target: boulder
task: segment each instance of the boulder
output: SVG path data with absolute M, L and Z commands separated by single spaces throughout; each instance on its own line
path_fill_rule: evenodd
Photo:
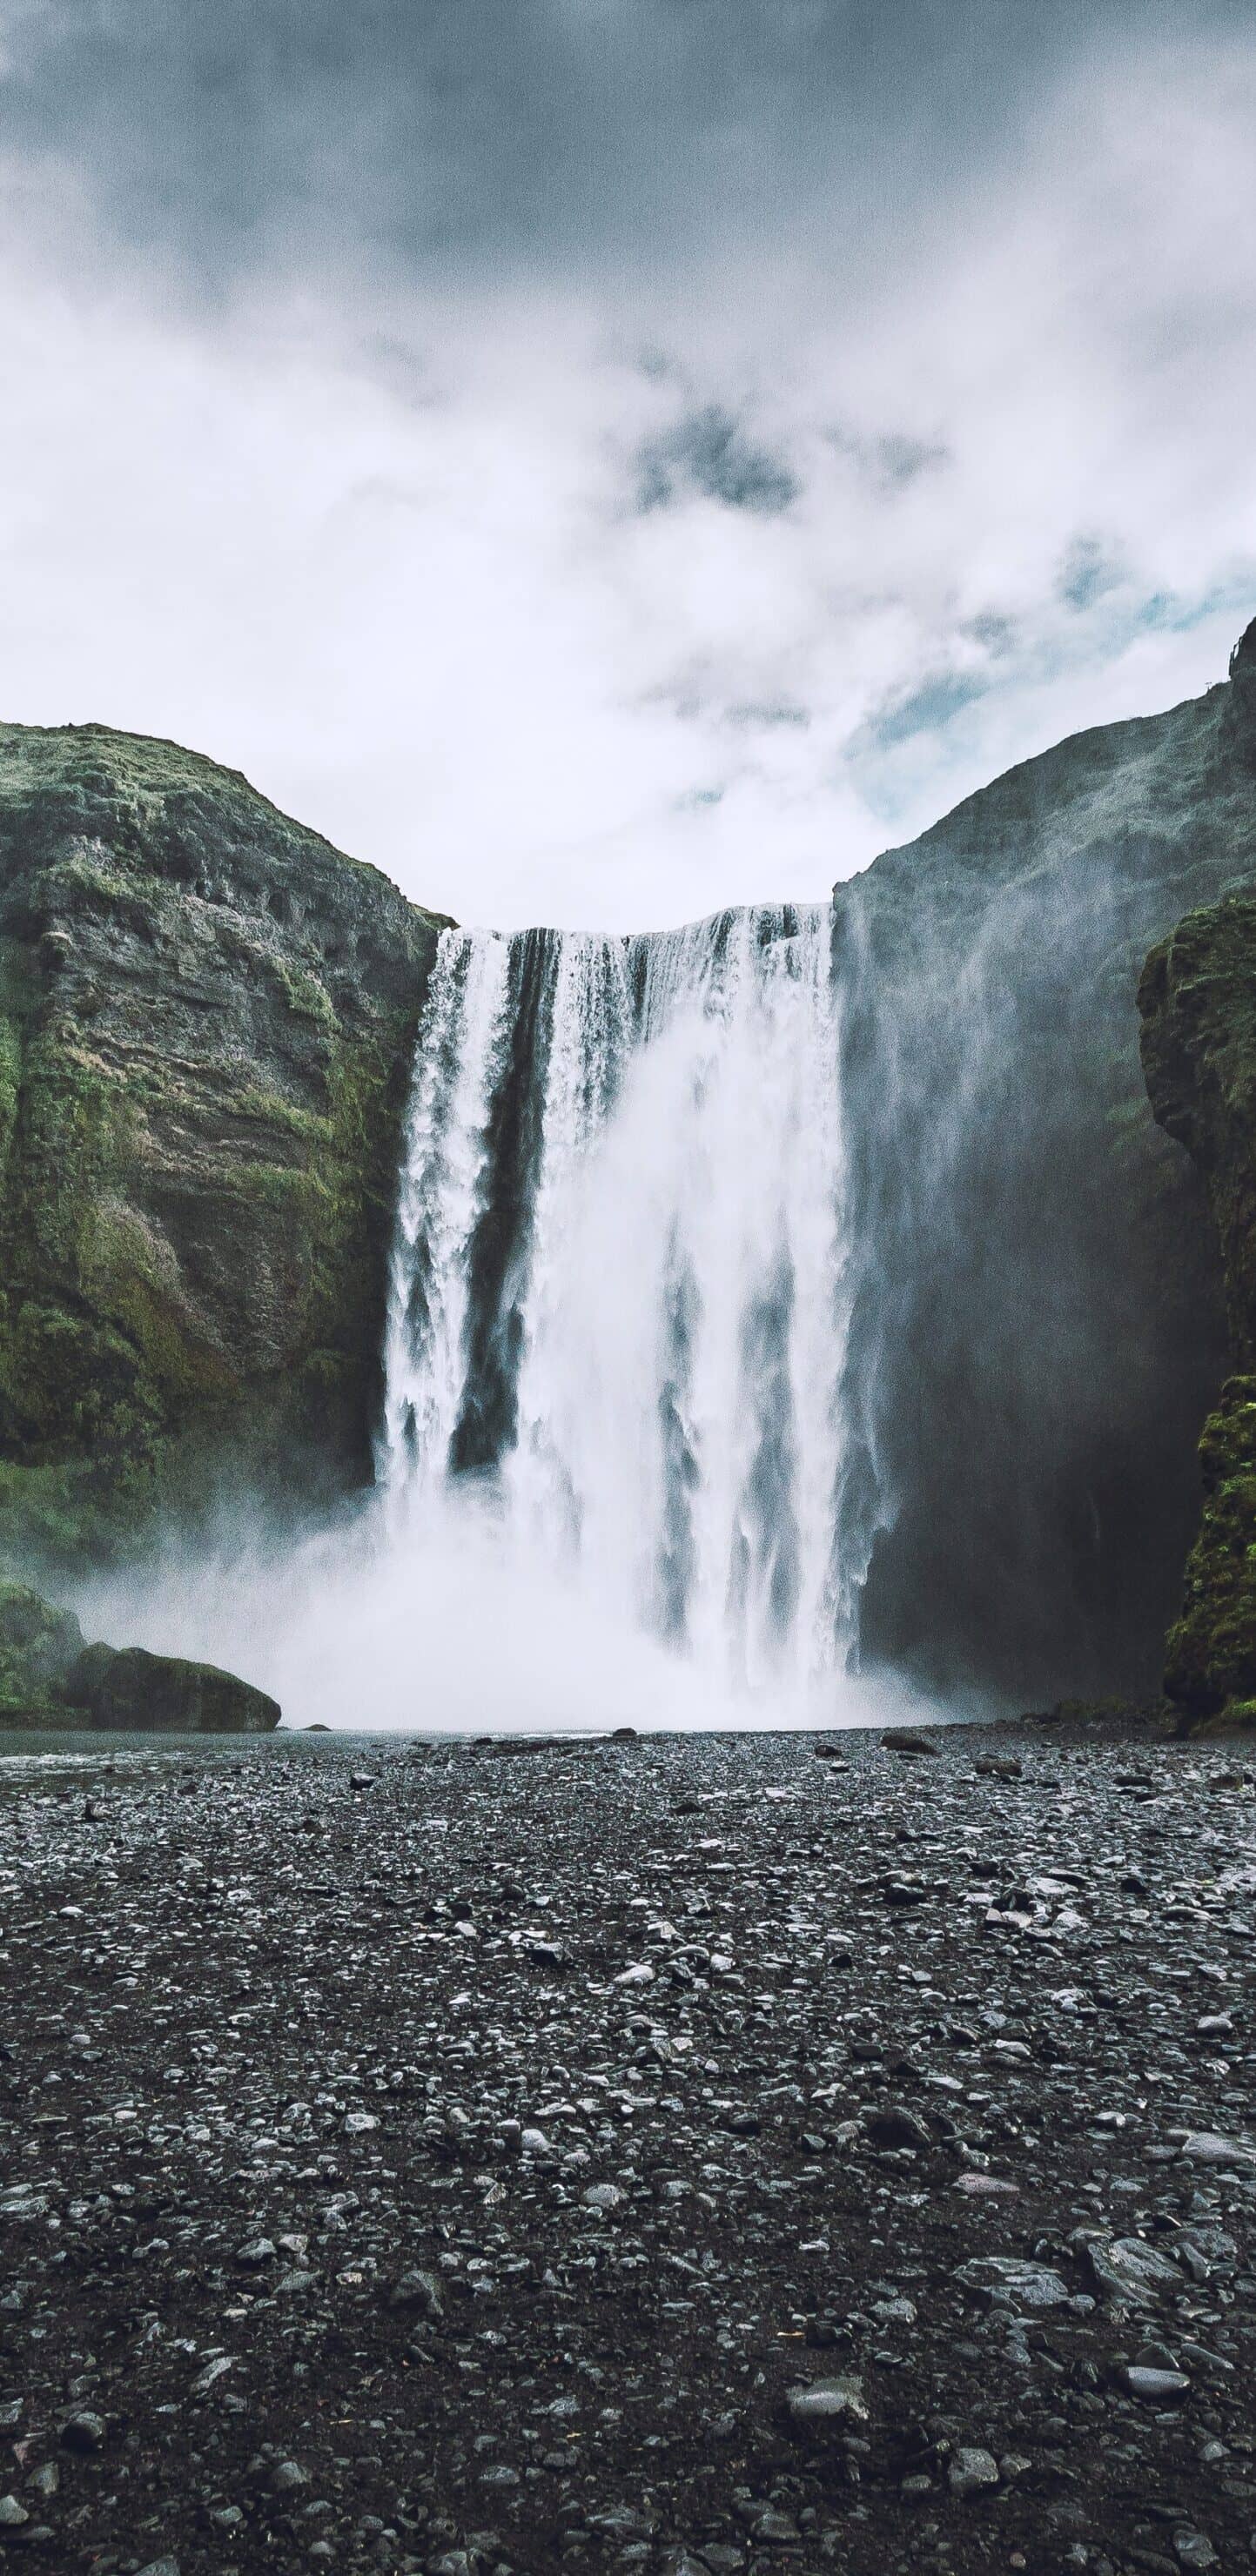
M 110 1731 L 164 1731 L 216 1734 L 269 1732 L 280 1723 L 280 1704 L 254 1686 L 212 1665 L 154 1653 L 140 1648 L 116 1649 L 98 1643 L 84 1648 L 57 1684 L 57 1694 L 67 1707 L 84 1713 L 88 1725 Z

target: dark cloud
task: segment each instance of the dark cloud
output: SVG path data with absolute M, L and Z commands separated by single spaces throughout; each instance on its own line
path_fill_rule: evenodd
M 963 630 L 966 636 L 980 645 L 994 659 L 1002 659 L 1014 649 L 1019 637 L 1018 622 L 1005 614 L 993 610 L 981 613 L 967 622 Z
M 801 486 L 786 461 L 750 437 L 727 409 L 710 404 L 687 414 L 669 430 L 645 442 L 637 455 L 637 505 L 645 513 L 695 493 L 733 508 L 767 516 L 779 514 L 798 496 Z
M 116 235 L 168 261 L 211 291 L 242 265 L 282 252 L 321 265 L 369 256 L 402 265 L 616 266 L 628 275 L 696 253 L 779 247 L 790 258 L 807 246 L 847 265 L 876 258 L 874 235 L 912 224 L 929 192 L 1018 142 L 1028 101 L 1096 35 L 1092 0 L 902 0 L 501 0 L 98 0 L 44 0 L 12 18 L 1 100 L 6 147 L 63 161 L 90 188 Z M 1109 46 L 1172 23 L 1162 0 L 1106 0 L 1102 35 Z M 1193 28 L 1246 22 L 1246 0 L 1196 0 Z

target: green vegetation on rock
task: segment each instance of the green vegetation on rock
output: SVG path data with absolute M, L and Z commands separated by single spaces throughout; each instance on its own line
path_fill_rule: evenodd
M 1195 1716 L 1207 1717 L 1256 1698 L 1256 1376 L 1229 1379 L 1218 1407 L 1205 1424 L 1200 1446 L 1204 1501 L 1199 1532 L 1187 1562 L 1183 1611 L 1167 1639 L 1165 1682 L 1166 1695 Z
M 1214 904 L 1192 910 L 1148 957 L 1140 988 L 1143 1066 L 1155 1115 L 1168 1134 L 1185 1146 L 1203 1179 L 1221 1249 L 1233 1375 L 1206 1421 L 1199 1449 L 1205 1497 L 1198 1532 L 1188 1560 L 1182 1610 L 1167 1640 L 1165 1689 L 1191 1720 L 1245 1724 L 1256 1693 L 1256 886 L 1239 886 Z M 1234 657 L 1227 730 L 1236 767 L 1256 810 L 1256 625 L 1248 631 Z
M 368 1479 L 399 1144 L 413 1042 L 440 923 L 407 903 L 388 881 L 282 815 L 237 775 L 176 746 L 87 726 L 44 730 L 0 725 L 0 1545 L 68 1562 L 136 1543 L 158 1508 L 192 1508 L 221 1483 L 323 1497 Z

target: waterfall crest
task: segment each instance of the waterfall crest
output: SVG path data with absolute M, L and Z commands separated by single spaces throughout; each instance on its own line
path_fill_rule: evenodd
M 420 1545 L 442 1498 L 470 1493 L 506 1534 L 569 1573 L 589 1598 L 726 1681 L 805 1688 L 851 1666 L 876 1509 L 874 1483 L 850 1386 L 853 1279 L 845 1165 L 842 1010 L 828 906 L 738 910 L 678 931 L 627 941 L 574 933 L 444 933 L 416 1055 L 392 1265 L 379 1476 L 395 1546 Z

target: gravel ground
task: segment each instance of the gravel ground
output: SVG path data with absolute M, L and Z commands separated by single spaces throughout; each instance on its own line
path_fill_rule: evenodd
M 1248 1984 L 1256 1909 L 1255 1776 L 1241 1749 L 1030 1726 L 939 1732 L 936 1756 L 910 1759 L 869 1736 L 812 1737 L 666 1738 L 530 1751 L 357 1737 L 102 1750 L 0 1761 L 4 2269 L 0 2296 L 0 2549 L 39 2568 L 224 2576 L 327 2567 L 474 2576 L 581 2566 L 720 2576 L 771 2570 L 1231 2570 L 1256 2559 L 1256 2188 Z

